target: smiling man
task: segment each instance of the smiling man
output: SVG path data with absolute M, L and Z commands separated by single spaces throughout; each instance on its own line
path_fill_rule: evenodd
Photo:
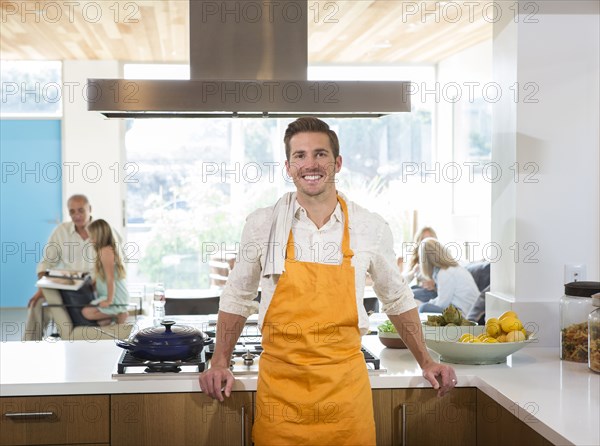
M 351 202 L 336 190 L 335 177 L 342 167 L 338 138 L 324 121 L 304 116 L 291 123 L 285 132 L 286 168 L 296 187 L 296 192 L 286 194 L 272 207 L 257 210 L 248 217 L 242 236 L 240 253 L 221 297 L 215 350 L 209 369 L 200 376 L 200 385 L 203 391 L 220 401 L 231 394 L 234 378 L 229 368 L 230 356 L 247 317 L 256 312 L 255 295 L 260 284 L 262 291 L 258 309 L 263 351 L 260 357 L 253 439 L 256 445 L 314 445 L 347 444 L 374 445 L 376 441 L 369 379 L 361 348 L 361 335 L 367 334 L 369 324 L 363 301 L 366 272 L 372 276 L 376 293 L 386 313 L 421 366 L 425 378 L 443 395 L 457 383 L 453 368 L 432 361 L 423 342 L 419 318 L 411 291 L 400 275 L 394 255 L 391 231 L 384 219 Z

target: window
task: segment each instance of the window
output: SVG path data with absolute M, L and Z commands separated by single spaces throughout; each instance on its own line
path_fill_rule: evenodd
M 453 191 L 453 227 L 454 241 L 465 244 L 463 255 L 469 260 L 476 260 L 484 257 L 481 247 L 489 243 L 491 226 L 491 187 L 497 170 L 491 162 L 492 122 L 492 104 L 482 98 L 478 98 L 473 101 L 460 101 L 454 104 L 454 128 L 453 161 L 460 167 L 461 179 L 452 183 Z M 466 243 L 470 243 L 477 248 L 467 248 Z
M 476 170 L 481 171 L 485 164 L 491 162 L 492 120 L 492 103 L 479 96 L 472 101 L 458 101 L 454 106 L 455 129 L 454 157 L 455 161 L 459 162 L 470 161 L 468 162 L 478 163 L 473 165 Z
M 0 66 L 1 90 L 0 114 L 4 117 L 29 117 L 33 116 L 58 117 L 62 116 L 62 106 L 63 94 L 69 93 L 62 87 L 61 72 L 61 62 L 51 61 L 13 61 L 3 60 Z

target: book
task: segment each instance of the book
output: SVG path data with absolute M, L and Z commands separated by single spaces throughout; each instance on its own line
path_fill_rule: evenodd
M 49 288 L 63 290 L 68 290 L 77 291 L 87 282 L 91 280 L 91 276 L 86 272 L 59 270 L 47 270 L 44 276 L 39 279 L 35 285 L 39 288 Z

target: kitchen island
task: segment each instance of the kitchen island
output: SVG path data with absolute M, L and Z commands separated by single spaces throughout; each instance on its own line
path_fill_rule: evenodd
M 509 357 L 505 364 L 479 366 L 455 365 L 459 387 L 476 388 L 526 423 L 534 430 L 554 444 L 600 445 L 600 375 L 590 372 L 585 364 L 559 361 L 557 348 L 538 348 L 531 345 Z M 142 379 L 131 377 L 113 378 L 117 362 L 122 352 L 112 341 L 61 341 L 43 342 L 5 342 L 0 345 L 0 393 L 3 398 L 8 397 L 72 395 L 100 395 L 178 393 L 200 392 L 197 375 L 160 376 L 156 375 Z M 384 371 L 370 375 L 372 389 L 430 388 L 429 384 L 422 378 L 420 369 L 409 351 L 383 348 L 376 336 L 365 336 L 362 343 L 380 358 Z M 238 376 L 233 391 L 250 392 L 256 390 L 256 376 Z

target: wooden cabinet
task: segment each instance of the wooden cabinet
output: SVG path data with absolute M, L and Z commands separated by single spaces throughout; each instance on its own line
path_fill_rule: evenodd
M 254 392 L 235 392 L 222 404 L 201 393 L 188 393 L 126 394 L 102 396 L 1 397 L 0 445 L 64 445 L 83 444 L 87 446 L 156 445 L 174 444 L 183 446 L 200 444 L 231 445 L 251 445 Z M 457 388 L 443 398 L 438 398 L 436 390 L 423 388 L 373 390 L 373 400 L 378 446 L 462 445 L 501 446 L 508 445 L 546 446 L 552 444 L 533 429 L 533 423 L 540 423 L 529 413 L 521 414 L 520 419 L 477 388 Z M 515 404 L 515 410 L 526 410 Z
M 538 421 L 532 416 L 535 411 L 535 404 L 519 418 L 477 388 L 457 388 L 443 398 L 438 398 L 434 389 L 408 388 L 410 389 L 373 389 L 373 398 L 378 446 L 449 445 L 458 445 L 503 446 L 508 445 L 547 446 L 552 444 L 532 428 Z M 513 410 L 526 411 L 515 404 Z
M 253 392 L 232 392 L 231 397 L 220 403 L 201 393 L 188 393 L 133 394 L 113 395 L 111 399 L 111 446 L 129 446 L 135 444 L 150 446 L 155 445 L 160 446 L 169 444 L 178 445 L 250 445 L 253 414 Z
M 408 389 L 386 389 L 373 391 L 378 445 L 400 445 L 404 446 L 419 445 L 463 445 L 476 443 L 476 388 L 459 388 L 442 398 L 437 398 L 437 391 L 432 389 L 410 388 Z
M 515 414 L 498 404 L 491 398 L 481 391 L 477 389 L 477 445 L 491 446 L 498 445 L 500 446 L 511 445 L 543 446 L 552 444 L 534 430 L 531 426 L 536 423 L 540 423 L 533 415 L 536 409 L 536 405 L 532 401 L 530 410 L 525 409 L 515 404 L 513 409 L 526 412 L 521 414 L 523 421 L 520 420 Z
M 106 444 L 110 443 L 109 414 L 109 396 L 53 396 L 49 397 L 8 397 L 0 398 L 1 413 L 0 424 L 0 445 L 4 445 L 93 444 Z

